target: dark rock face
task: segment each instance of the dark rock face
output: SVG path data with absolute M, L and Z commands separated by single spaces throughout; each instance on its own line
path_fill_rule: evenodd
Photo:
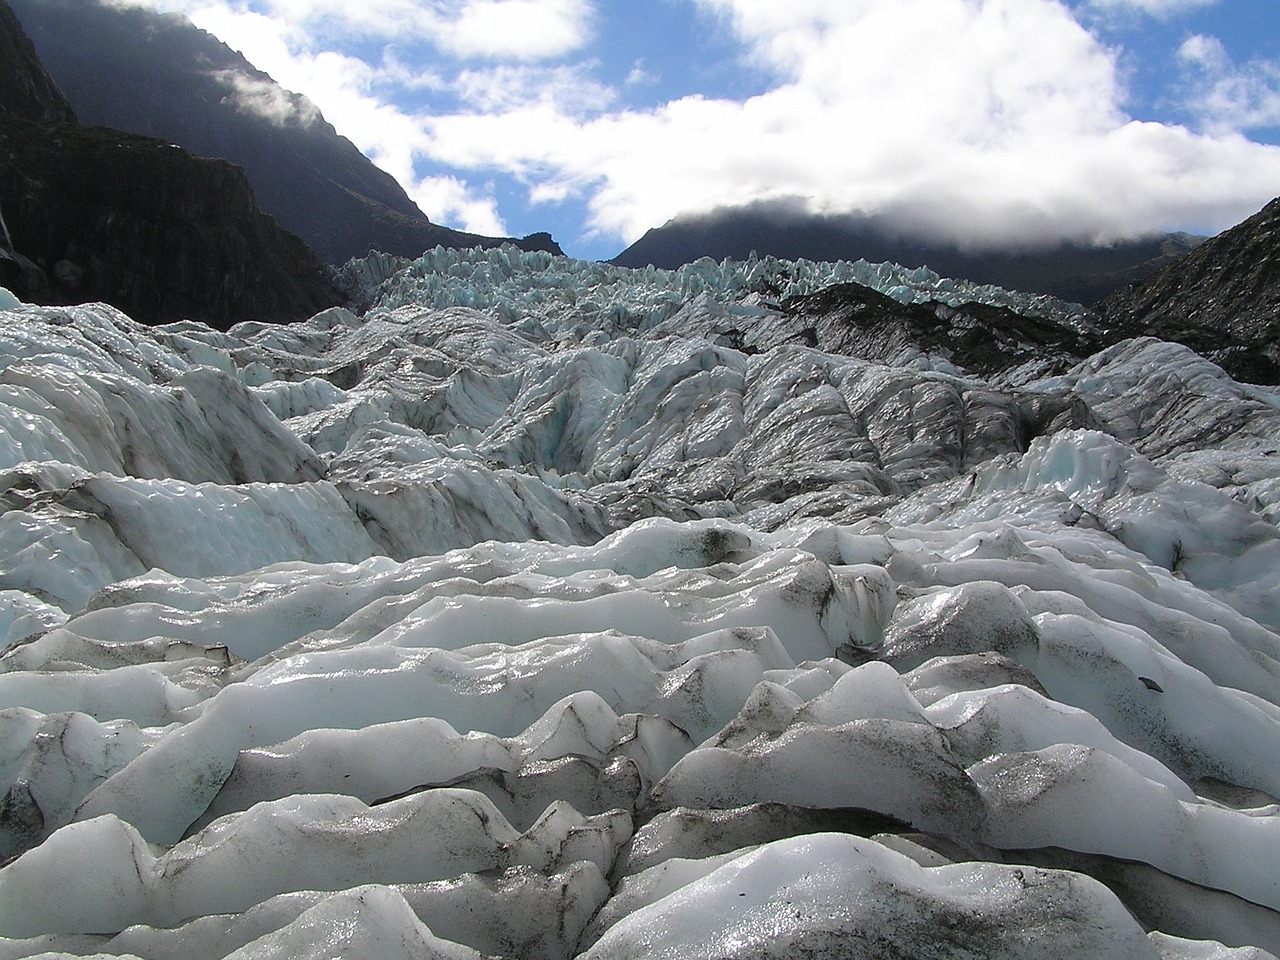
M 678 218 L 650 231 L 611 262 L 622 266 L 674 268 L 702 257 L 746 259 L 752 251 L 784 259 L 892 261 L 910 267 L 927 266 L 941 274 L 1028 292 L 1049 294 L 1068 301 L 1090 304 L 1142 277 L 1149 276 L 1193 249 L 1201 239 L 1180 233 L 1100 247 L 1069 244 L 1022 252 L 967 252 L 949 246 L 904 240 L 893 235 L 886 226 L 869 218 L 816 216 L 800 212 L 796 203 L 778 202 L 721 210 L 705 216 Z
M 243 319 L 294 320 L 307 317 L 341 300 L 315 253 L 257 209 L 242 170 L 226 162 L 197 159 L 169 143 L 78 125 L 73 112 L 43 68 L 11 8 L 0 0 L 0 225 L 0 283 L 26 301 L 50 305 L 104 300 L 145 322 L 156 323 L 188 318 L 224 327 Z
M 1103 300 L 1096 308 L 1118 336 L 1152 335 L 1183 343 L 1222 365 L 1238 380 L 1280 384 L 1280 198 L 1275 199 L 1255 215 L 1205 243 L 1176 264 Z
M 240 55 L 181 16 L 89 0 L 12 0 L 13 6 L 49 70 L 85 123 L 111 127 L 177 144 L 199 156 L 226 158 L 243 167 L 260 206 L 308 243 L 327 262 L 337 264 L 375 250 L 412 258 L 437 245 L 449 247 L 493 246 L 510 241 L 525 249 L 563 253 L 547 233 L 519 239 L 481 237 L 432 224 L 391 176 L 376 167 L 332 127 L 309 100 L 284 90 Z
M 0 249 L 0 283 L 23 299 L 40 303 L 110 302 L 141 322 L 157 323 L 189 318 L 224 327 L 244 319 L 279 321 L 302 319 L 340 301 L 321 263 L 302 242 L 256 208 L 242 170 L 224 161 L 198 159 L 169 144 L 103 129 L 8 120 L 0 122 L 0 204 L 12 238 L 12 250 Z
M 0 117 L 50 122 L 76 123 L 76 117 L 71 107 L 40 61 L 33 45 L 21 28 L 11 8 L 0 0 L 0 64 L 5 65 L 0 71 Z
M 809 296 L 789 298 L 780 305 L 807 338 L 805 345 L 829 352 L 887 362 L 905 347 L 944 355 L 969 373 L 992 378 L 1021 365 L 1030 365 L 1038 376 L 1060 373 L 1106 345 L 1108 341 L 1081 316 L 1078 328 L 1047 318 L 1029 316 L 995 306 L 971 303 L 955 308 L 939 302 L 905 305 L 858 283 L 837 284 Z

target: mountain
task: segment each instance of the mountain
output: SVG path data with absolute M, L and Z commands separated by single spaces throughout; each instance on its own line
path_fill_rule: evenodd
M 940 274 L 1008 288 L 1048 294 L 1068 301 L 1089 304 L 1165 266 L 1194 249 L 1201 239 L 1187 234 L 1172 234 L 1100 247 L 1070 243 L 1022 251 L 965 251 L 953 246 L 902 239 L 886 224 L 866 217 L 812 215 L 801 212 L 794 202 L 779 202 L 721 209 L 705 215 L 679 217 L 651 230 L 611 261 L 630 268 L 651 265 L 670 269 L 703 257 L 745 259 L 753 252 L 785 259 L 892 261 L 909 267 L 927 266 Z
M 376 167 L 347 139 L 340 136 L 307 99 L 287 91 L 231 49 L 178 14 L 159 14 L 143 7 L 98 0 L 10 0 L 44 62 L 83 122 L 109 127 L 178 144 L 197 156 L 229 159 L 244 169 L 260 207 L 305 241 L 328 263 L 340 264 L 373 249 L 410 258 L 438 244 L 451 247 L 491 246 L 510 241 L 525 249 L 561 252 L 547 233 L 520 239 L 481 237 L 432 224 L 391 176 Z
M 1280 197 L 1256 214 L 1205 243 L 1173 265 L 1104 299 L 1096 308 L 1119 336 L 1153 335 L 1186 344 L 1256 382 L 1280 383 Z
M 6 65 L 0 72 L 0 117 L 55 123 L 75 123 L 77 119 L 72 108 L 45 69 L 28 37 L 21 27 L 12 9 L 4 3 L 0 3 L 0 64 Z
M 0 281 L 21 296 L 47 303 L 108 302 L 150 324 L 190 318 L 223 327 L 245 318 L 284 322 L 308 316 L 340 300 L 319 260 L 302 242 L 256 208 L 242 170 L 224 161 L 196 158 L 164 142 L 94 127 L 0 122 L 0 201 L 15 250 L 35 267 L 5 269 Z
M 1009 960 L 1273 960 L 1280 949 L 1280 407 L 1275 389 L 1243 385 L 1185 346 L 1145 336 L 1093 350 L 1089 315 L 1068 304 L 890 265 L 753 260 L 642 271 L 506 249 L 431 251 L 409 264 L 381 254 L 357 271 L 368 314 L 333 308 L 296 324 L 147 328 L 109 308 L 0 305 L 0 957 L 599 960 L 982 957 Z
M 257 209 L 242 171 L 225 161 L 198 159 L 165 142 L 80 125 L 43 68 L 10 8 L 0 0 L 0 89 L 8 91 L 0 117 L 0 237 L 0 283 L 27 300 L 46 303 L 108 302 L 151 324 L 189 318 L 223 326 L 247 318 L 287 321 L 306 317 L 340 300 L 322 265 L 305 245 Z

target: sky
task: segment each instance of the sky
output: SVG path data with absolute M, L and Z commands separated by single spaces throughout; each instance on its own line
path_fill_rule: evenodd
M 1163 230 L 1218 233 L 1280 194 L 1280 0 L 359 0 L 114 0 L 184 13 L 286 87 L 307 97 L 332 125 L 398 181 L 434 222 L 487 235 L 521 235 L 547 229 L 572 256 L 604 260 L 672 217 L 758 201 L 795 200 L 814 213 L 871 215 L 907 236 L 976 248 L 1034 246 L 1063 239 L 1103 243 Z M 244 105 L 282 121 L 292 102 L 244 84 Z

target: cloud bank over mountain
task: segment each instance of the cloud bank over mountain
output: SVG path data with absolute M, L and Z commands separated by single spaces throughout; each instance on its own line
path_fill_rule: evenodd
M 339 129 L 404 184 L 419 205 L 467 229 L 488 233 L 520 232 L 509 220 L 577 210 L 577 231 L 550 224 L 557 235 L 624 243 L 674 216 L 786 197 L 806 197 L 812 213 L 870 215 L 892 220 L 904 234 L 976 248 L 1067 239 L 1101 243 L 1162 230 L 1218 231 L 1260 206 L 1280 185 L 1280 149 L 1256 134 L 1280 121 L 1280 66 L 1263 58 L 1234 59 L 1218 37 L 1189 31 L 1167 62 L 1146 65 L 1167 74 L 1169 89 L 1146 97 L 1174 104 L 1163 117 L 1135 111 L 1133 52 L 1109 41 L 1099 23 L 1117 15 L 1166 25 L 1217 3 L 1096 0 L 1074 6 L 1054 0 L 805 0 L 781 6 L 764 0 L 693 0 L 654 8 L 655 18 L 681 11 L 691 34 L 721 37 L 731 54 L 689 68 L 707 75 L 733 72 L 737 87 L 675 88 L 662 83 L 664 72 L 641 58 L 625 62 L 611 18 L 631 16 L 590 0 L 373 0 L 356 8 L 322 0 L 146 0 L 151 6 L 185 12 L 289 88 L 307 94 Z M 697 56 L 697 38 L 671 36 Z

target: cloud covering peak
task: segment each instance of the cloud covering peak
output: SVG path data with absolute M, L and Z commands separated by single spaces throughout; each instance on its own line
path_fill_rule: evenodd
M 1074 7 L 1060 0 L 791 0 L 664 0 L 649 7 L 651 17 L 683 16 L 689 35 L 658 38 L 688 46 L 689 76 L 706 87 L 670 85 L 660 56 L 626 46 L 612 20 L 645 16 L 589 0 L 367 0 L 358 12 L 335 0 L 151 0 L 157 6 L 183 9 L 287 86 L 308 94 L 334 124 L 422 200 L 450 196 L 454 211 L 497 225 L 513 217 L 549 221 L 576 208 L 578 240 L 616 248 L 676 215 L 801 196 L 813 212 L 866 214 L 892 223 L 903 233 L 970 247 L 1023 245 L 1065 239 L 1102 242 L 1167 229 L 1215 230 L 1236 221 L 1280 192 L 1280 149 L 1245 134 L 1280 119 L 1280 65 L 1255 58 L 1238 67 L 1212 36 L 1193 35 L 1160 66 L 1180 81 L 1181 111 L 1146 117 L 1131 109 L 1131 52 L 1102 38 L 1096 21 L 1102 10 L 1168 19 L 1213 5 L 1216 0 L 1085 0 Z M 697 62 L 699 36 L 722 39 L 720 59 Z M 337 25 L 362 31 L 363 46 L 335 41 Z M 745 79 L 736 87 L 707 80 L 728 72 Z M 406 36 L 420 40 L 416 61 Z M 646 83 L 632 81 L 641 61 Z

